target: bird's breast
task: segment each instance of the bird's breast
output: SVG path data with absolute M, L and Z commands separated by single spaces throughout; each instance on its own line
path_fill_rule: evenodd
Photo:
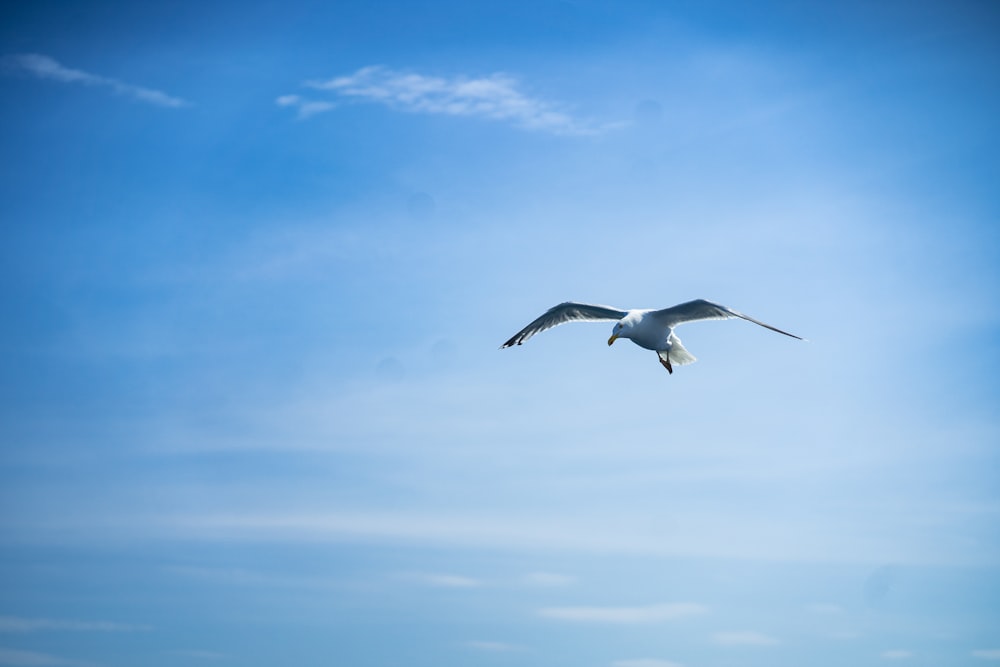
M 641 328 L 632 332 L 631 339 L 635 344 L 643 348 L 654 351 L 668 349 L 669 345 L 668 340 L 669 340 L 670 330 L 657 327 L 655 328 Z

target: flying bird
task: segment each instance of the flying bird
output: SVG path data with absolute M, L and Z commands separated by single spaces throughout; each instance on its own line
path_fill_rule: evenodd
M 537 333 L 567 322 L 584 321 L 617 320 L 607 344 L 611 345 L 619 338 L 627 338 L 637 345 L 657 353 L 660 362 L 672 375 L 674 365 L 685 365 L 693 362 L 697 359 L 686 350 L 674 332 L 675 327 L 686 322 L 740 318 L 787 336 L 800 340 L 804 339 L 755 319 L 725 306 L 701 299 L 697 299 L 660 310 L 639 309 L 623 310 L 607 306 L 568 302 L 554 306 L 506 341 L 500 349 L 522 344 Z

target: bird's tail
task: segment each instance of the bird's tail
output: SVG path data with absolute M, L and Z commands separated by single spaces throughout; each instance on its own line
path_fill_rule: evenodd
M 696 361 L 696 357 L 686 350 L 681 341 L 677 336 L 671 333 L 669 340 L 670 346 L 668 350 L 657 352 L 662 357 L 667 357 L 672 365 L 684 365 L 692 363 Z

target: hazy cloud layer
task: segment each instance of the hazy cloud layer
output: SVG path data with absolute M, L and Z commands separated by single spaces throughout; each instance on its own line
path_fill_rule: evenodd
M 8 68 L 29 73 L 40 78 L 66 83 L 74 83 L 109 88 L 114 92 L 142 102 L 164 107 L 175 108 L 190 105 L 187 101 L 170 95 L 161 91 L 127 83 L 116 79 L 94 74 L 81 70 L 66 67 L 51 57 L 39 54 L 16 54 L 5 58 Z
M 805 518 L 775 526 L 738 513 L 721 520 L 700 510 L 672 515 L 672 534 L 667 538 L 644 529 L 642 522 L 617 521 L 597 514 L 584 518 L 554 513 L 550 515 L 508 514 L 477 508 L 459 513 L 372 510 L 335 508 L 306 512 L 292 510 L 280 512 L 237 511 L 205 506 L 201 514 L 120 513 L 113 527 L 101 522 L 83 506 L 71 527 L 64 518 L 41 512 L 33 516 L 30 523 L 4 524 L 5 528 L 25 539 L 57 539 L 63 542 L 116 539 L 124 535 L 192 539 L 208 542 L 371 543 L 389 539 L 401 544 L 512 549 L 556 549 L 581 553 L 609 553 L 682 556 L 746 557 L 814 562 L 824 559 L 847 563 L 881 556 L 891 545 L 859 542 L 855 531 L 831 521 L 822 532 L 814 531 Z M 792 536 L 809 535 L 809 544 L 803 548 Z M 772 539 L 762 546 L 756 534 L 770 534 Z M 935 563 L 934 553 L 917 554 Z M 940 562 L 948 562 L 943 553 Z
M 836 615 L 844 613 L 844 608 L 836 604 L 824 603 L 815 603 L 807 605 L 806 609 L 811 613 L 825 615 Z

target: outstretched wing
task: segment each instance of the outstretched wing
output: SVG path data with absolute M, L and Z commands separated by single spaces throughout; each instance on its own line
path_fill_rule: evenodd
M 605 306 L 584 304 L 571 302 L 566 302 L 551 308 L 509 339 L 502 345 L 501 349 L 516 345 L 520 345 L 534 335 L 545 330 L 567 322 L 578 321 L 619 320 L 626 315 L 627 311 Z
M 702 299 L 698 299 L 661 310 L 654 311 L 650 314 L 659 322 L 671 328 L 683 323 L 702 320 L 740 318 L 756 324 L 781 334 L 801 340 L 802 338 L 762 322 L 725 306 L 707 301 Z

